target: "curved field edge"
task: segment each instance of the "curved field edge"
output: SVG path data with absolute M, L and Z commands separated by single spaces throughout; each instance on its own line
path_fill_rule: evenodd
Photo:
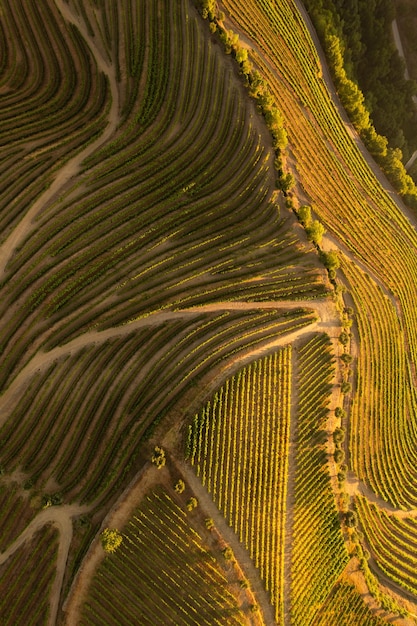
M 416 284 L 415 275 L 404 255 L 409 250 L 415 250 L 416 233 L 413 219 L 397 198 L 398 207 L 394 204 L 390 187 L 379 177 L 389 194 L 385 194 L 365 163 L 370 161 L 366 151 L 359 153 L 360 143 L 350 126 L 343 123 L 344 114 L 335 108 L 338 103 L 319 48 L 317 53 L 299 12 L 303 10 L 299 3 L 284 3 L 279 6 L 266 2 L 246 4 L 244 12 L 236 2 L 222 2 L 223 8 L 233 21 L 233 28 L 243 36 L 251 35 L 245 44 L 253 61 L 260 68 L 272 87 L 278 105 L 284 113 L 297 182 L 296 194 L 302 203 L 311 204 L 314 212 L 330 231 L 323 245 L 338 249 L 349 256 L 350 263 L 365 271 L 381 288 L 379 292 L 364 292 L 361 285 L 345 279 L 342 272 L 338 272 L 339 288 L 351 290 L 353 300 L 359 303 L 359 290 L 368 302 L 352 310 L 362 328 L 368 323 L 363 314 L 365 306 L 373 306 L 379 316 L 386 307 L 387 298 L 393 303 L 401 325 L 400 335 L 392 328 L 386 331 L 392 346 L 393 339 L 404 347 L 401 358 L 406 373 L 399 382 L 397 395 L 391 395 L 385 383 L 378 402 L 391 397 L 393 404 L 392 417 L 386 427 L 391 430 L 397 422 L 397 415 L 405 411 L 411 421 L 407 424 L 414 433 L 414 384 L 413 377 L 415 358 L 414 324 L 409 317 L 415 310 L 412 304 Z M 413 446 L 414 434 L 402 433 L 397 439 L 396 450 L 385 447 L 386 440 L 381 430 L 376 433 L 370 428 L 368 421 L 364 425 L 365 438 L 360 444 L 375 451 L 375 470 L 361 476 L 367 482 L 375 482 L 376 466 L 385 463 L 395 472 L 402 473 L 403 458 L 398 448 Z M 396 371 L 387 345 L 383 350 L 383 357 L 371 361 L 371 371 L 385 371 L 386 381 L 390 380 L 389 372 Z M 352 331 L 352 356 L 357 354 L 356 342 L 360 340 L 361 362 L 365 367 L 366 337 L 357 334 L 354 322 L 346 327 L 347 335 Z M 397 478 L 391 495 L 384 495 L 379 486 L 375 495 L 395 501 L 409 491 L 406 479 Z M 364 386 L 358 389 L 354 376 L 350 385 L 356 401 L 364 401 L 372 390 Z M 359 457 L 357 447 L 359 440 L 354 425 L 349 430 L 353 464 Z M 262 34 L 253 28 L 253 23 L 262 24 Z M 405 505 L 414 508 L 413 496 Z M 408 244 L 397 246 L 404 236 Z M 350 305 L 352 300 L 348 294 L 345 301 Z M 397 279 L 397 264 L 402 266 Z M 375 329 L 374 341 L 380 330 Z M 415 489 L 414 477 L 410 480 Z M 381 403 L 378 410 L 383 411 Z
M 100 125 L 83 126 L 82 148 L 53 175 L 38 173 L 42 189 L 21 206 L 17 223 L 10 228 L 0 250 L 3 270 L 0 380 L 2 387 L 2 482 L 13 481 L 37 515 L 25 535 L 46 522 L 61 523 L 54 606 L 48 618 L 52 624 L 62 601 L 90 543 L 111 505 L 150 455 L 151 447 L 145 443 L 157 421 L 165 428 L 195 401 L 201 403 L 214 383 L 251 356 L 266 352 L 325 322 L 321 311 L 328 315 L 326 275 L 303 232 L 275 196 L 269 135 L 235 75 L 235 67 L 205 35 L 191 5 L 185 1 L 162 12 L 159 0 L 139 5 L 126 0 L 126 13 L 111 3 L 103 3 L 97 11 L 77 3 L 42 3 L 46 21 L 56 41 L 70 30 L 67 55 L 79 54 L 85 66 L 83 89 L 101 81 L 107 90 L 82 93 L 93 106 L 101 106 Z M 55 79 L 48 67 L 56 62 L 47 50 L 38 60 L 36 43 L 39 27 L 35 8 L 23 2 L 24 10 L 8 4 L 6 17 L 31 38 L 38 67 L 28 66 L 19 88 L 37 94 L 31 81 L 38 72 L 49 89 Z M 26 134 L 17 130 L 3 146 L 8 155 L 25 145 Z M 11 67 L 22 53 L 10 39 L 7 60 Z M 46 155 L 51 128 L 43 126 L 45 144 L 35 146 Z M 163 37 L 155 38 L 161 14 L 164 20 Z M 7 541 L 24 537 L 17 526 Z M 0 523 L 11 526 L 7 507 Z M 6 86 L 13 73 L 6 71 L 3 76 Z M 75 79 L 76 62 L 67 72 Z M 7 207 L 8 195 L 2 195 L 2 208 Z M 137 18 L 128 24 L 127 13 Z

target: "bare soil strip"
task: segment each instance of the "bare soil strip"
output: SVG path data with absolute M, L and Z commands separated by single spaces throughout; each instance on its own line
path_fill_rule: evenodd
M 100 71 L 105 73 L 109 81 L 112 101 L 108 116 L 108 124 L 102 135 L 66 163 L 58 172 L 51 186 L 34 202 L 29 210 L 0 248 L 0 277 L 5 273 L 7 264 L 17 246 L 22 243 L 34 226 L 34 220 L 52 198 L 63 188 L 65 184 L 79 172 L 80 166 L 84 159 L 91 155 L 111 137 L 115 130 L 119 121 L 119 96 L 114 67 L 105 60 L 89 35 L 86 27 L 71 11 L 69 7 L 61 0 L 55 0 L 57 7 L 66 21 L 76 25 L 90 49 Z
M 239 541 L 237 536 L 234 531 L 227 523 L 224 517 L 215 504 L 206 489 L 201 483 L 192 468 L 185 463 L 180 461 L 176 461 L 177 466 L 194 493 L 200 505 L 213 520 L 217 529 L 226 543 L 231 547 L 238 563 L 245 576 L 249 582 L 259 608 L 263 615 L 265 624 L 271 625 L 275 623 L 273 607 L 261 581 L 258 571 L 250 558 L 246 549 Z
M 72 539 L 72 517 L 85 513 L 89 510 L 89 507 L 76 505 L 66 505 L 64 506 L 50 507 L 41 511 L 6 551 L 0 555 L 0 565 L 6 562 L 25 542 L 29 541 L 36 532 L 48 524 L 52 524 L 58 527 L 60 535 L 56 566 L 56 572 L 50 595 L 50 609 L 48 621 L 48 626 L 55 626 L 59 605 L 60 596 L 67 560 L 69 550 Z

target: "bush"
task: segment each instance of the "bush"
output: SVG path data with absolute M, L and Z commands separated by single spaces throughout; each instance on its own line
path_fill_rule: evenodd
M 160 469 L 165 466 L 166 462 L 166 458 L 164 450 L 158 446 L 155 446 L 153 455 L 152 456 L 152 463 L 156 465 L 157 469 Z
M 229 546 L 228 546 L 224 548 L 222 552 L 225 559 L 227 560 L 231 560 L 234 558 L 234 554 L 232 548 Z
M 336 463 L 340 463 L 344 461 L 344 457 L 345 457 L 343 450 L 339 449 L 336 449 L 333 456 Z
M 334 432 L 333 433 L 333 441 L 337 444 L 339 444 L 343 442 L 345 438 L 345 432 L 343 428 L 336 428 Z
M 346 394 L 350 392 L 352 388 L 352 385 L 348 382 L 343 382 L 341 385 L 341 390 L 343 394 Z
M 347 353 L 343 353 L 340 358 L 344 364 L 349 364 L 352 362 L 353 358 L 351 354 Z
M 205 521 L 205 525 L 208 530 L 212 530 L 215 526 L 214 521 L 212 518 L 206 518 Z
M 311 224 L 312 220 L 311 215 L 311 207 L 307 205 L 303 205 L 298 208 L 297 212 L 297 216 L 302 225 L 306 228 L 309 228 Z
M 190 511 L 191 511 L 198 506 L 198 502 L 196 498 L 195 497 L 191 497 L 188 501 L 186 505 L 187 510 Z
M 349 340 L 349 334 L 343 331 L 340 335 L 339 338 L 339 342 L 344 346 L 346 346 L 348 344 Z
M 340 407 L 336 407 L 335 410 L 335 416 L 338 418 L 343 418 L 346 416 L 346 412 Z
M 106 528 L 101 534 L 101 541 L 103 549 L 107 553 L 114 553 L 121 544 L 123 540 L 123 538 L 119 531 L 115 529 Z
M 181 479 L 179 479 L 175 485 L 174 488 L 175 492 L 179 494 L 183 493 L 185 489 L 185 482 Z
M 309 239 L 311 241 L 316 245 L 320 245 L 322 240 L 325 230 L 324 226 L 318 220 L 314 220 L 308 228 L 306 228 L 306 232 Z
M 340 485 L 341 484 L 346 480 L 346 473 L 344 472 L 339 471 L 337 474 L 337 478 Z
M 357 526 L 357 518 L 356 513 L 352 511 L 348 511 L 345 515 L 345 523 L 348 528 L 353 528 Z
M 340 266 L 340 261 L 337 252 L 334 250 L 327 252 L 321 252 L 320 257 L 324 265 L 329 271 L 333 271 L 337 270 Z

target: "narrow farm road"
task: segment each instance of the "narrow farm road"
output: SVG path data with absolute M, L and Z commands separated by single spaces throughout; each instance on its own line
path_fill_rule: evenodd
M 366 485 L 362 480 L 361 482 L 353 471 L 349 471 L 347 475 L 345 488 L 347 493 L 352 497 L 355 496 L 363 496 L 371 503 L 375 504 L 380 509 L 390 516 L 393 516 L 399 519 L 417 518 L 417 509 L 399 509 L 384 500 L 373 492 L 371 488 Z
M 50 609 L 48 621 L 48 626 L 55 626 L 59 605 L 60 595 L 73 531 L 72 522 L 72 517 L 85 513 L 89 510 L 89 507 L 76 505 L 65 505 L 63 506 L 50 507 L 41 511 L 32 521 L 6 551 L 0 555 L 0 565 L 4 563 L 25 543 L 31 540 L 34 534 L 48 524 L 56 525 L 60 534 L 55 577 L 50 594 Z
M 111 93 L 111 105 L 108 115 L 108 123 L 103 133 L 94 141 L 88 145 L 80 152 L 63 165 L 50 186 L 34 203 L 9 236 L 0 247 L 0 278 L 6 271 L 6 267 L 15 250 L 24 240 L 34 227 L 34 219 L 39 215 L 50 200 L 63 189 L 67 182 L 79 172 L 81 163 L 107 141 L 113 134 L 119 121 L 119 96 L 115 72 L 115 68 L 104 59 L 88 32 L 84 23 L 72 13 L 68 5 L 62 0 L 55 0 L 57 7 L 66 21 L 77 27 L 90 49 L 100 71 L 107 75 Z
M 218 509 L 205 487 L 203 486 L 191 467 L 184 462 L 176 460 L 175 463 L 186 481 L 196 496 L 200 506 L 207 512 L 208 517 L 212 518 L 216 527 L 224 540 L 232 549 L 238 563 L 250 584 L 260 610 L 262 612 L 265 624 L 270 625 L 275 624 L 274 614 L 274 610 L 267 593 L 260 578 L 259 573 L 249 556 L 248 552 L 244 546 L 240 543 L 237 536 L 234 531 L 227 523 L 221 512 Z
M 401 37 L 399 32 L 397 20 L 395 18 L 392 23 L 392 30 L 394 42 L 398 52 L 400 56 L 404 62 L 404 78 L 409 81 L 410 77 L 404 52 L 402 44 Z M 416 149 L 405 165 L 406 170 L 410 170 L 409 169 L 417 158 L 417 151 Z M 417 108 L 417 96 L 414 94 L 413 99 L 414 104 Z
M 320 59 L 323 80 L 334 104 L 335 105 L 348 133 L 354 141 L 362 156 L 384 190 L 388 194 L 401 210 L 403 214 L 414 227 L 417 228 L 417 220 L 414 214 L 404 203 L 396 191 L 390 183 L 365 146 L 347 115 L 345 110 L 341 103 L 332 80 L 324 51 L 322 47 L 316 31 L 302 0 L 294 0 L 294 3 L 306 25 Z M 259 54 L 263 53 L 260 49 Z
M 258 302 L 222 302 L 204 306 L 197 306 L 193 308 L 173 311 L 167 310 L 153 313 L 128 324 L 100 331 L 94 331 L 83 334 L 68 343 L 53 349 L 48 352 L 38 351 L 19 373 L 0 398 L 0 414 L 4 416 L 0 421 L 0 425 L 7 416 L 6 406 L 17 398 L 31 376 L 37 372 L 42 370 L 62 356 L 75 353 L 86 346 L 101 345 L 108 339 L 124 336 L 144 327 L 159 325 L 171 320 L 180 319 L 189 319 L 206 312 L 220 312 L 230 310 L 271 310 L 308 308 L 317 313 L 319 318 L 316 322 L 276 338 L 259 348 L 254 348 L 250 355 L 251 359 L 257 355 L 261 356 L 272 349 L 292 342 L 305 333 L 314 331 L 325 332 L 331 336 L 336 337 L 340 328 L 333 302 L 329 300 Z

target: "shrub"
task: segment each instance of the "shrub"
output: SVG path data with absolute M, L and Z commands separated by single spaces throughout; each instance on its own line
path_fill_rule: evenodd
M 339 342 L 344 346 L 346 346 L 348 344 L 349 340 L 349 335 L 348 333 L 343 331 L 340 335 L 339 338 Z
M 185 489 L 185 482 L 181 479 L 179 479 L 175 485 L 174 488 L 175 492 L 179 494 L 183 493 Z
M 191 497 L 187 502 L 186 507 L 188 511 L 191 511 L 198 506 L 198 502 L 196 498 L 195 497 Z
M 231 560 L 234 558 L 234 554 L 232 548 L 229 546 L 228 546 L 224 548 L 222 552 L 225 559 L 227 560 Z
M 343 442 L 345 438 L 345 432 L 343 428 L 336 428 L 333 433 L 333 441 L 337 444 L 339 444 Z
M 340 463 L 344 461 L 344 457 L 345 457 L 343 450 L 339 449 L 336 449 L 333 456 L 336 463 Z
M 297 216 L 302 225 L 306 228 L 309 228 L 311 224 L 312 220 L 311 215 L 311 207 L 308 205 L 303 205 L 298 208 L 297 212 Z
M 101 534 L 101 541 L 103 549 L 107 553 L 114 553 L 121 544 L 123 540 L 123 538 L 119 531 L 116 529 L 105 528 Z
M 321 252 L 320 256 L 321 260 L 325 266 L 329 271 L 333 271 L 337 270 L 340 266 L 340 261 L 337 252 L 334 250 L 327 252 Z
M 345 523 L 348 528 L 352 528 L 356 527 L 357 523 L 357 517 L 355 512 L 353 511 L 348 511 L 345 515 Z
M 306 227 L 306 232 L 309 239 L 311 241 L 316 245 L 320 245 L 323 236 L 325 232 L 325 228 L 321 222 L 315 219 L 307 229 Z
M 152 463 L 154 463 L 158 469 L 161 469 L 166 463 L 166 458 L 164 450 L 158 446 L 155 446 L 153 455 L 152 456 Z
M 348 382 L 343 382 L 341 385 L 341 390 L 343 394 L 346 394 L 350 392 L 352 388 L 351 384 Z

